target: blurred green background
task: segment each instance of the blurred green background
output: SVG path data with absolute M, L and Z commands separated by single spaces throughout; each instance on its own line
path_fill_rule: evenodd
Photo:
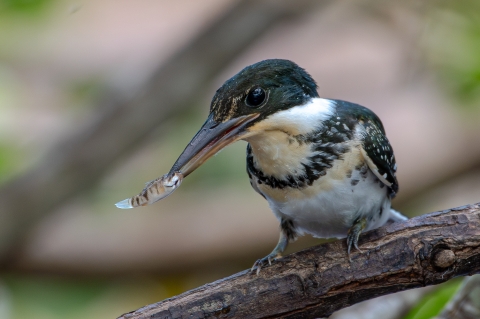
M 292 17 L 276 19 L 233 54 L 225 51 L 226 60 L 204 79 L 196 79 L 214 60 L 195 64 L 195 53 L 183 82 L 166 91 L 169 83 L 155 81 L 160 73 L 169 71 L 178 52 L 186 52 L 198 37 L 211 31 L 213 25 L 239 8 L 263 5 L 273 13 L 280 4 L 270 1 L 247 2 L 216 0 L 149 0 L 139 1 L 117 0 L 0 0 L 0 318 L 110 318 L 250 267 L 256 259 L 267 254 L 277 242 L 278 225 L 266 202 L 251 189 L 245 171 L 245 142 L 228 147 L 184 181 L 182 188 L 161 203 L 133 211 L 117 210 L 113 203 L 139 192 L 145 183 L 165 173 L 206 118 L 211 97 L 222 83 L 245 66 L 267 58 L 285 58 L 297 62 L 316 78 L 321 96 L 351 101 L 367 106 L 380 115 L 397 156 L 400 191 L 393 206 L 411 217 L 421 214 L 480 201 L 480 3 L 476 1 L 303 1 L 298 6 L 309 6 Z M 456 280 L 424 293 L 401 318 L 431 318 L 442 308 L 462 281 Z M 165 91 L 166 97 L 191 96 L 188 104 L 173 108 L 167 98 L 156 99 L 148 92 Z M 143 132 L 141 119 L 151 114 L 141 106 L 149 103 L 159 110 L 150 117 L 159 124 Z M 289 253 L 320 242 L 305 236 L 288 248 Z M 239 42 L 249 26 L 246 22 L 224 38 Z M 191 92 L 192 83 L 203 82 L 200 92 Z M 86 148 L 83 141 L 95 141 L 96 148 Z M 127 139 L 142 131 L 134 142 Z M 170 74 L 171 83 L 175 83 L 175 74 Z

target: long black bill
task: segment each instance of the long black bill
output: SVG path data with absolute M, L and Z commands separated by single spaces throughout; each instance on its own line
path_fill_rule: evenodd
M 244 137 L 245 133 L 245 127 L 259 116 L 259 114 L 246 115 L 220 123 L 215 121 L 213 114 L 210 114 L 206 121 L 184 150 L 175 163 L 170 171 L 169 175 L 179 172 L 185 177 L 202 165 L 208 159 L 226 146 Z

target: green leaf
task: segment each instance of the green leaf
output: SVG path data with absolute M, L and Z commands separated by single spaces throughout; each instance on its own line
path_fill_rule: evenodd
M 429 294 L 424 297 L 407 315 L 404 319 L 429 319 L 439 314 L 440 312 L 451 298 L 454 296 L 460 285 L 462 281 L 460 280 L 452 280 L 448 282 L 443 284 L 442 284 L 440 288 Z

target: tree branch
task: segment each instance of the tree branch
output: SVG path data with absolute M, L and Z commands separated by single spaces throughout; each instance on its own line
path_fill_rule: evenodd
M 438 284 L 455 277 L 475 274 L 480 272 L 480 203 L 425 215 L 400 223 L 396 223 L 368 232 L 360 237 L 360 246 L 365 253 L 353 252 L 351 262 L 347 261 L 345 240 L 339 240 L 314 247 L 285 257 L 264 268 L 258 276 L 250 271 L 244 271 L 229 277 L 123 315 L 119 319 L 150 318 L 305 318 L 326 317 L 335 311 L 362 301 L 383 295 L 414 288 Z

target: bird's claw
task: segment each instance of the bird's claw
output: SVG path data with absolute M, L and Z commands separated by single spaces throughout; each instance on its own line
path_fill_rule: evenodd
M 268 265 L 272 266 L 272 260 L 276 260 L 277 259 L 277 255 L 275 255 L 269 254 L 269 255 L 257 260 L 254 264 L 251 269 L 252 273 L 256 268 L 256 272 L 257 276 L 259 274 L 262 267 L 265 266 L 267 266 L 266 265 L 268 261 Z
M 351 248 L 354 247 L 359 253 L 363 253 L 363 252 L 358 246 L 358 242 L 361 231 L 365 228 L 366 222 L 367 221 L 363 218 L 358 220 L 354 222 L 354 224 L 350 229 L 347 236 L 347 253 L 349 261 L 350 262 L 352 262 L 350 252 L 351 252 Z

